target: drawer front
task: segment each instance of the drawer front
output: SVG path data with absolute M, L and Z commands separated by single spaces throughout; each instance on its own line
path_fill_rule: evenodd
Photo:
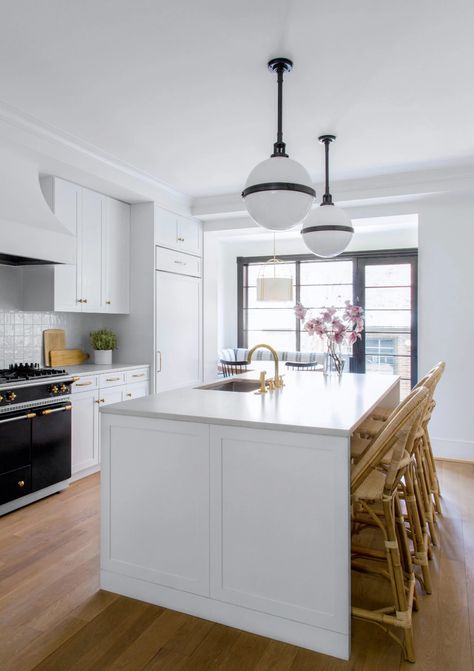
M 125 400 L 125 391 L 126 387 L 124 386 L 115 387 L 105 391 L 101 391 L 99 395 L 99 403 L 102 407 L 102 405 L 108 405 L 121 402 L 123 400 Z
M 77 393 L 87 391 L 91 391 L 98 388 L 98 375 L 86 375 L 84 376 L 80 376 L 71 386 L 71 393 Z
M 28 466 L 11 471 L 0 476 L 0 504 L 8 502 L 30 493 L 31 491 L 31 470 L 30 466 Z
M 99 376 L 99 388 L 102 389 L 110 387 L 118 386 L 124 384 L 125 380 L 125 375 L 123 371 L 112 371 L 109 373 L 104 373 Z
M 149 380 L 149 367 L 144 368 L 129 370 L 125 371 L 125 382 L 128 384 L 132 384 Z
M 149 395 L 149 385 L 148 381 L 130 384 L 128 384 L 125 389 L 124 400 L 128 400 L 145 396 Z
M 177 252 L 160 247 L 156 247 L 156 269 L 162 271 L 198 277 L 201 277 L 201 262 L 200 258 L 192 256 L 188 254 Z

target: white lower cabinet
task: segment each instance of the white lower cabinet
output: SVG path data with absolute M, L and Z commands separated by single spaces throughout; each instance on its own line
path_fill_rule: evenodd
M 72 474 L 97 466 L 99 462 L 99 412 L 98 408 L 99 390 L 93 390 L 91 391 L 84 391 L 73 394 L 72 401 L 72 411 L 71 424 L 72 434 L 71 438 L 72 448 Z
M 100 415 L 99 410 L 100 406 L 107 405 L 145 396 L 149 393 L 149 367 L 143 367 L 135 369 L 116 370 L 98 375 L 82 375 L 72 386 L 72 447 L 72 475 L 78 478 L 77 474 L 84 472 L 82 477 L 89 474 L 93 469 L 97 470 L 100 464 Z

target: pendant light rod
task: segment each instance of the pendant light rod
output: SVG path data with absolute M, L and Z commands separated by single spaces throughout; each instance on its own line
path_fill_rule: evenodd
M 321 136 L 318 138 L 319 142 L 325 145 L 325 194 L 324 192 L 321 205 L 334 205 L 330 191 L 329 182 L 329 145 L 336 140 L 336 136 L 327 134 Z
M 277 140 L 274 144 L 274 152 L 271 157 L 289 157 L 286 153 L 286 145 L 283 140 L 283 74 L 291 71 L 293 67 L 292 61 L 286 58 L 281 57 L 270 60 L 268 63 L 268 69 L 272 72 L 277 73 L 278 102 L 277 103 Z

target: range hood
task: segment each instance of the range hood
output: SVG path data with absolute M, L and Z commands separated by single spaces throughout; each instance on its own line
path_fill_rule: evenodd
M 27 265 L 38 264 L 75 263 L 75 231 L 71 231 L 54 215 L 44 199 L 39 182 L 38 168 L 33 162 L 12 153 L 2 150 L 0 157 L 0 265 Z

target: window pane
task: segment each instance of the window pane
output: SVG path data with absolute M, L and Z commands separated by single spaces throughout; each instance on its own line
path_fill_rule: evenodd
M 401 309 L 399 308 L 409 309 L 411 301 L 411 291 L 410 287 L 396 287 L 392 288 L 366 288 L 366 309 L 369 310 L 373 308 L 390 309 Z
M 300 297 L 301 303 L 308 308 L 315 308 L 320 309 L 324 307 L 344 307 L 345 300 L 352 300 L 352 285 L 332 285 L 328 286 L 301 286 Z
M 250 330 L 277 329 L 288 329 L 295 330 L 295 316 L 293 310 L 283 309 L 249 309 L 247 312 L 247 328 Z
M 366 334 L 366 354 L 377 354 L 383 352 L 398 356 L 404 356 L 409 358 L 411 347 L 411 343 L 410 334 L 380 333 L 375 333 L 371 332 Z
M 262 301 L 256 301 L 256 287 L 248 287 L 248 308 L 285 308 L 292 309 L 295 304 L 295 300 L 282 302 Z M 294 289 L 294 295 L 296 295 L 295 288 Z
M 257 344 L 262 343 L 268 344 L 275 348 L 278 351 L 296 351 L 296 332 L 268 331 L 248 331 L 248 348 L 250 348 Z
M 367 310 L 365 313 L 365 322 L 367 331 L 379 331 L 386 328 L 392 330 L 404 330 L 409 331 L 411 326 L 411 314 L 410 310 L 375 310 L 377 311 Z
M 411 268 L 410 264 L 395 264 L 391 265 L 370 265 L 366 266 L 366 287 L 387 286 L 410 286 L 411 282 Z
M 257 264 L 248 266 L 248 286 L 256 286 L 256 281 L 259 276 L 263 276 L 268 277 L 273 276 L 273 271 L 277 277 L 292 277 L 295 281 L 295 263 L 283 263 L 270 266 L 267 264 Z
M 302 262 L 300 268 L 301 285 L 310 284 L 332 284 L 339 283 L 352 285 L 352 273 L 353 261 L 332 261 L 328 262 L 316 261 L 310 261 L 308 262 Z
M 326 350 L 325 341 L 318 337 L 309 335 L 307 332 L 303 331 L 302 330 L 300 338 L 301 346 L 301 351 L 306 352 L 313 352 L 324 353 Z

